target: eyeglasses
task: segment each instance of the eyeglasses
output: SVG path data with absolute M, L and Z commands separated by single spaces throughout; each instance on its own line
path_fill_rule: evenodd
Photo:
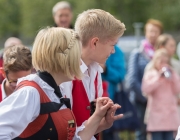
M 16 86 L 17 82 L 17 80 L 10 80 L 8 77 L 8 71 L 5 71 L 6 77 L 8 81 L 11 86 Z

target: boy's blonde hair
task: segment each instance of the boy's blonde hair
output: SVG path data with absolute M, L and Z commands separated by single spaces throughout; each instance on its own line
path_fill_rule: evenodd
M 167 34 L 163 34 L 159 36 L 155 44 L 155 48 L 156 50 L 160 49 L 160 48 L 165 46 L 168 41 L 168 40 L 173 39 L 174 39 L 171 35 Z
M 62 72 L 70 78 L 75 78 L 73 77 L 79 78 L 81 77 L 80 62 L 81 52 L 81 48 L 79 39 L 76 33 L 72 30 L 58 27 L 59 28 L 52 27 L 51 29 L 50 27 L 40 30 L 35 39 L 33 47 L 32 54 L 33 60 L 32 58 L 33 66 L 34 66 L 36 70 L 42 71 L 46 71 L 50 73 L 57 73 L 61 71 Z
M 11 72 L 26 71 L 30 70 L 32 67 L 32 57 L 31 52 L 29 48 L 22 45 L 14 45 L 16 46 L 11 46 L 6 48 L 3 54 L 3 68 L 5 72 L 9 72 L 9 71 Z
M 82 45 L 85 46 L 91 38 L 96 37 L 103 40 L 110 39 L 113 37 L 120 36 L 123 34 L 126 29 L 124 24 L 119 20 L 118 20 L 113 16 L 109 13 L 103 10 L 99 9 L 93 9 L 85 11 L 83 13 L 79 14 L 79 15 L 75 23 L 75 30 L 79 35 L 82 42 Z

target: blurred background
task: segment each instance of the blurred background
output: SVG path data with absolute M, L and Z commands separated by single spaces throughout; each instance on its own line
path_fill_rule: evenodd
M 103 9 L 109 12 L 114 15 L 123 22 L 125 23 L 127 29 L 124 36 L 134 35 L 135 31 L 133 25 L 135 22 L 139 22 L 144 23 L 150 18 L 154 18 L 160 20 L 164 25 L 165 31 L 171 33 L 176 39 L 178 41 L 180 40 L 180 36 L 176 34 L 180 31 L 180 22 L 179 18 L 180 12 L 180 0 L 160 0 L 156 1 L 152 0 L 103 0 L 67 0 L 72 4 L 74 17 L 73 24 L 77 15 L 83 11 L 92 8 L 98 8 Z M 60 0 L 47 0 L 49 1 L 39 0 L 32 1 L 26 0 L 0 0 L 0 10 L 1 8 L 0 17 L 0 46 L 3 47 L 4 42 L 8 37 L 13 36 L 17 37 L 23 40 L 25 45 L 31 45 L 35 35 L 40 28 L 47 26 L 53 26 L 54 24 L 52 16 L 52 7 Z

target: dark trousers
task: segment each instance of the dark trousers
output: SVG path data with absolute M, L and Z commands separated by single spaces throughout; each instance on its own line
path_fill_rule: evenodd
M 118 133 L 120 132 L 114 132 L 107 130 L 103 131 L 103 135 L 102 133 L 103 140 L 120 140 L 119 136 L 118 138 Z
M 138 118 L 140 122 L 140 128 L 136 131 L 135 136 L 136 134 L 136 140 L 147 140 L 146 136 L 147 138 L 146 128 L 146 124 L 144 124 L 144 119 L 146 108 L 146 103 L 135 103 L 135 106 L 137 113 Z
M 152 140 L 173 140 L 173 131 L 161 131 L 163 132 L 160 131 L 158 132 L 151 132 L 152 138 Z

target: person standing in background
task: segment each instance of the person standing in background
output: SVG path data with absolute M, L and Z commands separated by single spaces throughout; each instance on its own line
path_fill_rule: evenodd
M 176 52 L 176 42 L 174 38 L 169 34 L 163 34 L 159 36 L 156 42 L 155 46 L 155 50 L 162 49 L 160 48 L 165 48 L 167 51 L 171 59 L 171 64 L 173 69 L 180 75 L 180 62 L 172 56 L 174 56 Z M 151 61 L 146 67 L 146 70 L 150 68 L 148 67 L 151 67 L 152 63 Z
M 110 56 L 106 62 L 106 64 L 102 66 L 104 70 L 104 72 L 102 74 L 102 78 L 103 82 L 107 82 L 108 84 L 108 91 L 109 97 L 113 100 L 114 100 L 115 92 L 116 94 L 118 84 L 122 82 L 124 79 L 126 71 L 125 66 L 125 61 L 123 52 L 120 49 L 116 44 L 115 46 L 115 53 Z M 113 139 L 114 140 L 117 135 L 117 133 L 112 132 L 110 129 L 108 130 L 103 131 L 103 140 L 109 140 Z
M 135 97 L 134 102 L 135 107 L 137 111 L 137 113 L 140 123 L 140 130 L 139 128 L 136 132 L 136 140 L 146 140 L 146 126 L 144 123 L 144 118 L 147 101 L 145 97 L 142 94 L 141 88 L 142 80 L 144 74 L 144 70 L 149 61 L 152 59 L 154 52 L 154 46 L 156 41 L 158 37 L 163 31 L 163 26 L 161 22 L 157 20 L 153 19 L 149 19 L 146 24 L 145 27 L 145 40 L 142 41 L 140 48 L 134 49 L 131 54 L 129 60 L 127 76 L 127 84 L 130 92 L 130 96 L 131 96 Z
M 177 95 L 180 91 L 180 79 L 179 75 L 175 72 L 171 66 L 170 60 L 171 60 L 169 54 L 166 49 L 162 48 L 155 52 L 155 54 L 152 60 L 152 64 L 150 68 L 145 72 L 143 79 L 142 85 L 142 89 L 143 95 L 147 97 L 148 101 L 145 120 L 147 124 L 147 131 L 151 133 L 152 139 L 153 140 L 173 140 L 173 132 L 176 131 L 180 123 L 180 119 L 178 109 L 178 104 Z
M 55 24 L 56 27 L 61 27 L 73 29 L 72 22 L 73 17 L 72 8 L 69 2 L 64 1 L 60 1 L 62 2 L 58 2 L 53 8 L 52 11 L 53 17 Z
M 126 73 L 125 62 L 124 55 L 123 53 L 117 45 L 115 45 L 115 53 L 111 55 L 110 56 L 106 62 L 107 63 L 103 66 L 104 72 L 102 74 L 102 78 L 103 80 L 108 82 L 108 92 L 109 96 L 113 101 L 115 93 L 117 89 L 117 85 L 124 80 L 125 75 Z

